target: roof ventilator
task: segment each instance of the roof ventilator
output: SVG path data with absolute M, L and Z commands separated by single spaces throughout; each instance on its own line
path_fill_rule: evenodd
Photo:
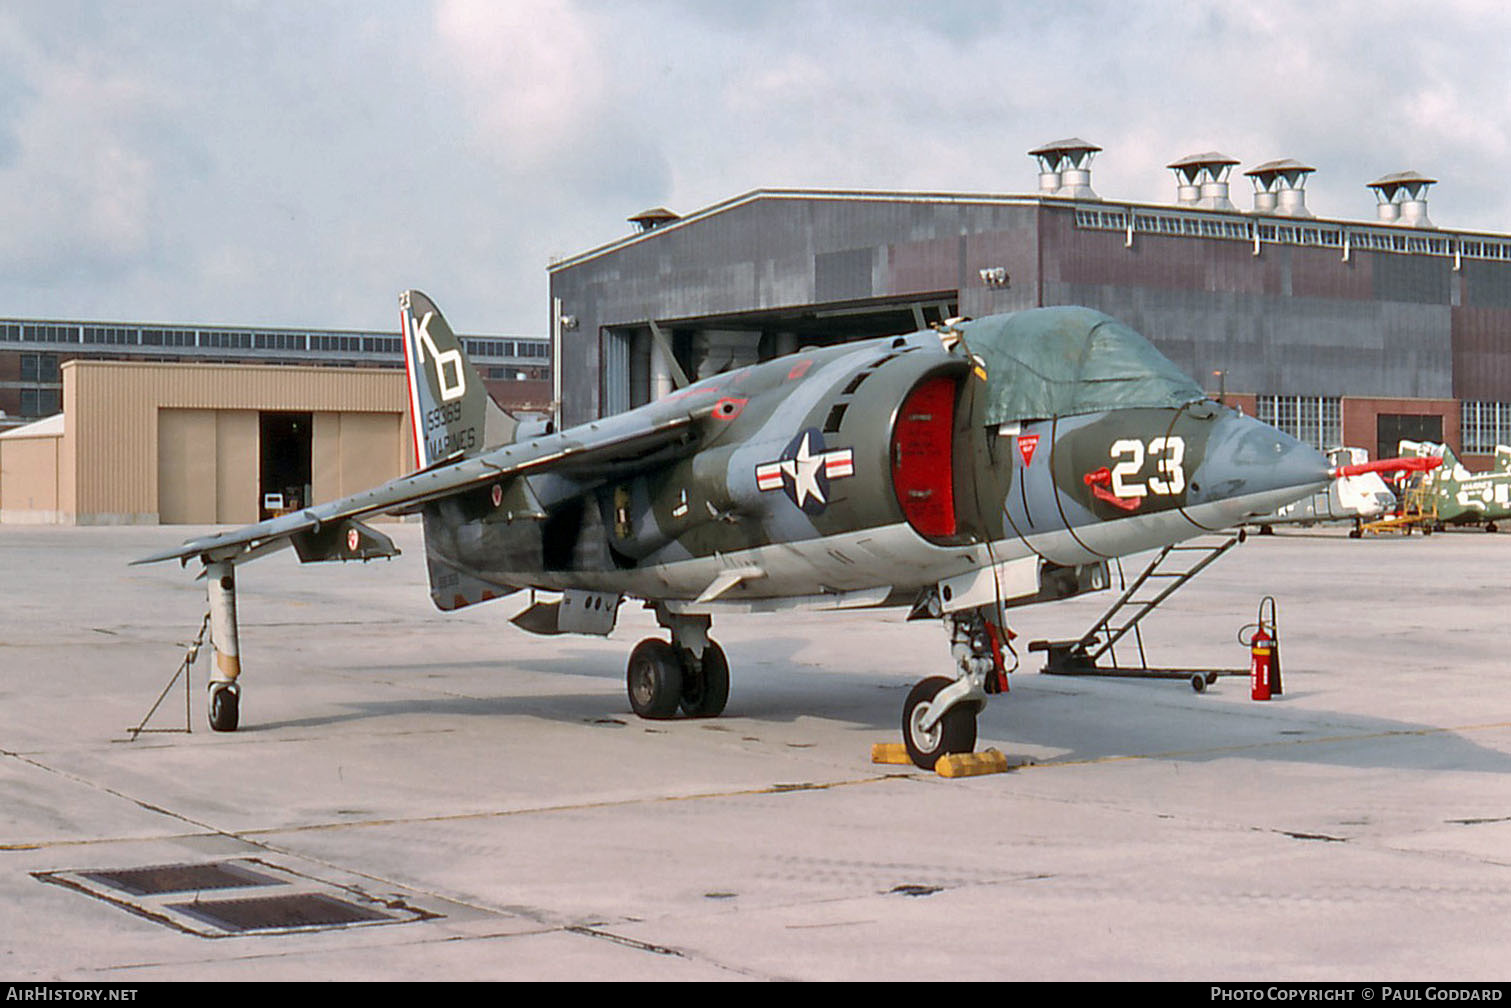
M 1177 201 L 1179 205 L 1202 209 L 1231 211 L 1236 209 L 1229 197 L 1228 177 L 1232 167 L 1240 163 L 1235 159 L 1215 151 L 1189 155 L 1170 163 L 1167 167 L 1175 172 L 1177 183 Z
M 1100 198 L 1092 188 L 1090 166 L 1092 159 L 1101 148 L 1079 138 L 1069 138 L 1046 144 L 1027 153 L 1038 159 L 1040 167 L 1040 194 L 1046 196 L 1066 197 L 1096 200 Z
M 1254 183 L 1254 213 L 1300 218 L 1310 218 L 1314 215 L 1306 208 L 1304 188 L 1309 174 L 1313 173 L 1316 169 L 1293 159 L 1280 159 L 1264 163 L 1244 173 Z
M 1406 171 L 1383 176 L 1367 186 L 1376 192 L 1378 219 L 1382 222 L 1417 228 L 1436 228 L 1427 215 L 1426 191 L 1438 181 L 1413 171 Z

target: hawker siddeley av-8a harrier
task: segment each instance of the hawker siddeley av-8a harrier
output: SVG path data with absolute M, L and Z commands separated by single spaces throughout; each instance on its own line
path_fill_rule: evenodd
M 904 741 L 918 766 L 975 746 L 976 717 L 989 695 L 1006 687 L 1004 609 L 1108 586 L 1107 559 L 1170 544 L 1270 512 L 1327 484 L 1330 470 L 1321 454 L 1275 429 L 1215 403 L 1139 334 L 1109 316 L 1084 308 L 1060 307 L 950 323 L 934 330 L 813 349 L 704 379 L 643 407 L 561 431 L 516 422 L 493 404 L 452 331 L 427 296 L 410 290 L 400 298 L 418 469 L 373 490 L 188 543 L 137 562 L 198 559 L 206 569 L 216 661 L 210 685 L 210 724 L 221 731 L 237 727 L 240 689 L 234 582 L 236 566 L 290 543 L 304 562 L 392 556 L 393 542 L 359 520 L 378 513 L 421 514 L 433 602 L 447 611 L 526 589 L 550 591 L 514 619 L 530 632 L 608 634 L 625 599 L 639 599 L 654 610 L 669 639 L 644 639 L 630 653 L 627 678 L 630 704 L 644 718 L 718 716 L 729 697 L 729 664 L 708 632 L 720 612 L 910 605 L 941 620 L 953 643 L 954 674 L 924 678 L 908 695 L 902 717 Z

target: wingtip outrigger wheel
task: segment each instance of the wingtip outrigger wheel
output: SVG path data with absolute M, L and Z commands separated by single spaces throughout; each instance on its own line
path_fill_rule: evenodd
M 237 682 L 240 672 L 235 589 L 234 564 L 229 561 L 206 562 L 207 597 L 209 605 L 214 662 L 209 685 L 209 723 L 213 730 L 223 732 L 236 731 L 239 725 L 239 704 L 240 688 Z
M 232 732 L 237 730 L 239 723 L 239 686 L 233 683 L 211 683 L 209 705 L 209 723 L 213 730 L 223 732 Z

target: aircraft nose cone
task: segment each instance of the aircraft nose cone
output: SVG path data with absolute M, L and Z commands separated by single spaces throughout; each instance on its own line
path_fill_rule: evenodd
M 1320 452 L 1273 427 L 1247 416 L 1231 414 L 1218 419 L 1209 439 L 1204 460 L 1192 491 L 1188 496 L 1188 504 L 1217 504 L 1233 523 L 1250 516 L 1267 514 L 1326 486 L 1331 480 L 1331 465 Z

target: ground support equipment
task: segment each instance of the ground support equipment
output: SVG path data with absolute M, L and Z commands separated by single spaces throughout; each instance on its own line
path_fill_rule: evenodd
M 1165 547 L 1113 604 L 1081 637 L 1073 640 L 1030 642 L 1029 650 L 1047 653 L 1043 674 L 1185 680 L 1199 693 L 1222 676 L 1249 676 L 1249 669 L 1149 667 L 1139 622 L 1180 588 L 1246 537 L 1242 530 Z M 1122 665 L 1114 648 L 1131 631 L 1137 646 L 1139 665 Z M 1098 664 L 1105 656 L 1108 665 Z

